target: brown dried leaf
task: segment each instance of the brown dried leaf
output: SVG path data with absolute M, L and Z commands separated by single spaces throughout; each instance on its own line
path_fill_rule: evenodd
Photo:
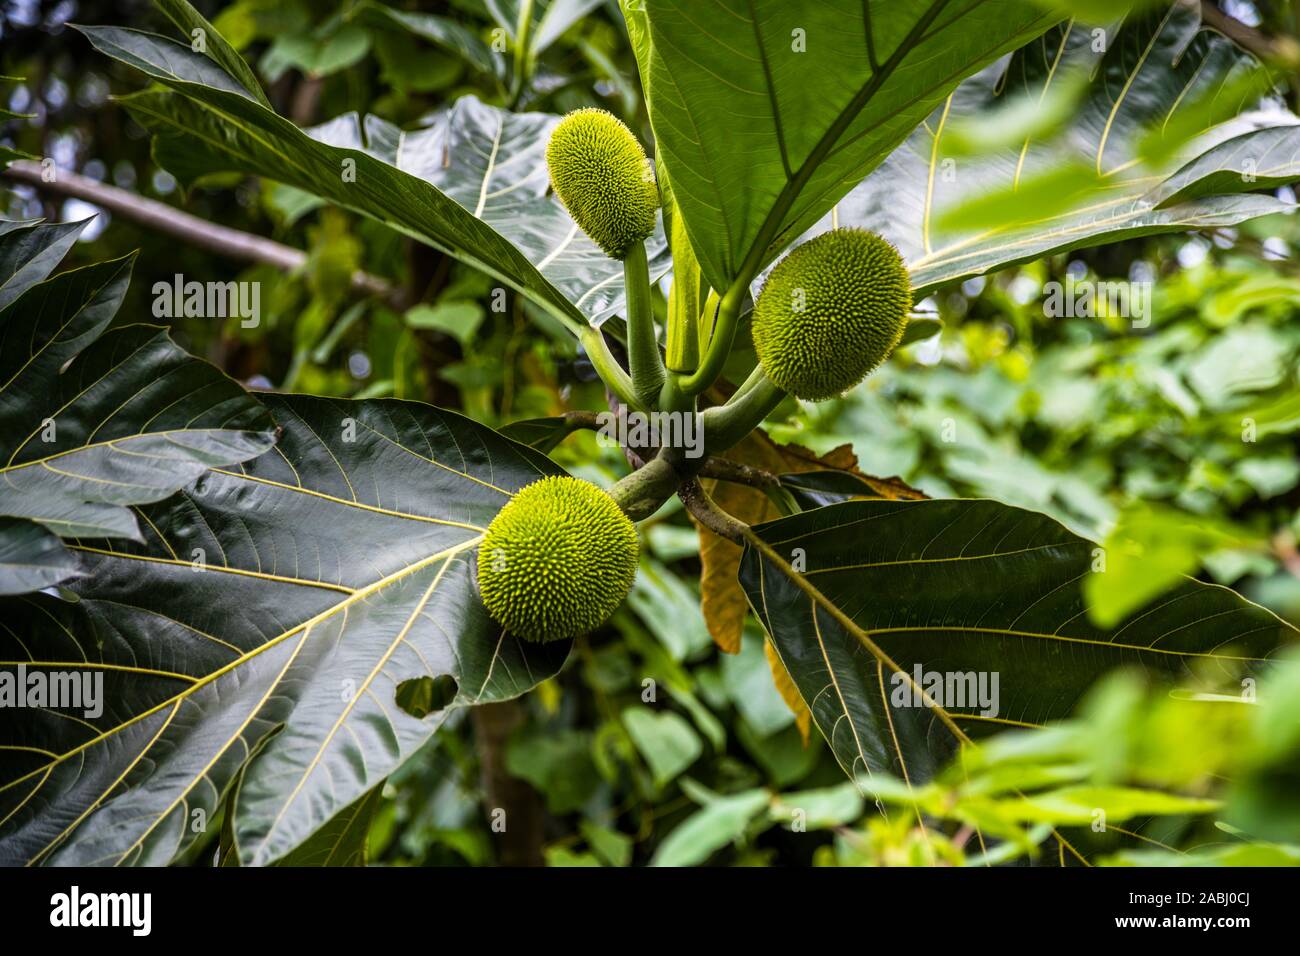
M 742 548 L 697 525 L 700 535 L 702 612 L 711 635 L 720 649 L 726 653 L 738 653 L 748 605 L 737 579 Z M 776 474 L 799 473 L 829 469 L 849 471 L 866 481 L 881 497 L 893 499 L 925 497 L 896 478 L 880 479 L 864 474 L 857 469 L 857 457 L 849 444 L 841 445 L 822 457 L 799 445 L 779 445 L 761 430 L 756 430 L 729 451 L 726 458 Z M 763 491 L 748 486 L 725 482 L 711 482 L 706 484 L 715 503 L 729 514 L 750 525 L 780 517 L 780 512 Z
M 808 745 L 811 723 L 811 714 L 787 669 L 777 653 L 771 641 L 765 638 L 764 645 L 765 653 L 772 673 L 775 686 L 784 701 L 795 715 L 795 721 L 805 747 Z

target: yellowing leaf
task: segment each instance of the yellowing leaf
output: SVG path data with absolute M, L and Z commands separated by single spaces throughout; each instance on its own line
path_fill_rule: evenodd
M 700 539 L 702 611 L 710 633 L 718 647 L 726 653 L 738 653 L 748 604 L 737 580 L 741 551 L 738 546 L 699 526 Z M 822 459 L 803 447 L 778 445 L 758 430 L 732 448 L 727 458 L 776 474 L 827 469 L 855 469 L 856 457 L 848 445 L 835 449 Z M 781 514 L 763 491 L 744 485 L 719 482 L 709 489 L 716 505 L 748 525 L 778 518 Z
M 765 639 L 764 646 L 765 654 L 772 672 L 774 685 L 787 705 L 795 715 L 795 721 L 805 747 L 808 743 L 811 724 L 811 715 L 809 710 L 793 681 L 792 677 L 777 653 L 770 640 Z
M 726 653 L 738 653 L 748 604 L 737 581 L 741 552 L 740 547 L 699 526 L 700 539 L 702 611 L 709 631 L 718 647 Z M 761 431 L 756 431 L 726 453 L 728 458 L 777 475 L 832 470 L 848 472 L 863 481 L 878 497 L 892 499 L 925 497 L 896 478 L 882 479 L 867 475 L 858 470 L 856 456 L 849 445 L 842 445 L 819 457 L 811 450 L 798 445 L 779 445 Z M 709 490 L 716 504 L 729 514 L 750 525 L 779 518 L 782 514 L 763 491 L 746 485 L 718 482 L 710 485 Z

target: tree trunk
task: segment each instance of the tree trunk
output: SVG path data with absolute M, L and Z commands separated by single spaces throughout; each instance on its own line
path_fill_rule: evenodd
M 506 750 L 510 734 L 525 722 L 526 716 L 522 705 L 516 700 L 475 706 L 472 715 L 481 767 L 485 807 L 497 852 L 498 864 L 504 866 L 543 866 L 544 811 L 539 794 L 526 782 L 510 775 L 505 766 Z

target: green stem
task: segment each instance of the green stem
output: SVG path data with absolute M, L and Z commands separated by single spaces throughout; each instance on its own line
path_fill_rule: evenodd
M 754 368 L 747 377 L 728 400 L 727 404 L 734 404 L 738 402 L 766 377 L 761 364 L 756 364 Z
M 653 515 L 676 491 L 682 480 L 678 473 L 665 458 L 660 457 L 651 460 L 648 464 L 625 477 L 610 488 L 609 494 L 632 521 L 640 521 Z
M 713 333 L 703 360 L 695 372 L 682 379 L 680 388 L 688 394 L 697 395 L 707 389 L 720 375 L 730 354 L 736 333 L 741 308 L 746 294 L 747 284 L 737 281 L 722 298 Z
M 613 356 L 603 335 L 598 328 L 588 327 L 580 333 L 579 338 L 596 372 L 608 389 L 625 405 L 632 409 L 643 411 L 648 410 L 638 398 L 628 374 L 619 364 Z
M 664 385 L 659 395 L 657 407 L 663 411 L 674 412 L 693 412 L 696 407 L 694 397 L 685 393 L 680 386 L 681 376 L 671 371 L 667 373 Z
M 700 335 L 699 270 L 678 214 L 674 216 L 672 225 L 674 276 L 668 300 L 666 335 L 666 366 L 673 373 L 691 373 L 698 367 L 700 355 Z
M 705 299 L 701 312 L 701 317 L 698 323 L 699 344 L 698 351 L 701 355 L 706 352 L 712 337 L 720 302 L 720 298 L 717 292 L 710 288 Z
M 666 365 L 670 370 L 680 373 L 690 373 L 697 367 L 699 359 L 699 334 L 697 326 L 699 319 L 698 315 L 676 302 L 674 296 L 670 301 L 666 334 Z
M 773 412 L 788 395 L 764 375 L 759 382 L 751 386 L 738 401 L 734 399 L 725 405 L 707 409 L 703 414 L 703 431 L 706 455 L 716 455 L 733 446 L 761 424 L 766 417 Z
M 641 404 L 651 408 L 658 400 L 665 381 L 665 371 L 656 336 L 650 297 L 650 288 L 647 257 L 643 242 L 637 242 L 630 248 L 624 261 L 628 356 L 633 389 Z
M 513 62 L 513 78 L 509 108 L 513 111 L 517 107 L 522 96 L 529 77 L 531 57 L 531 40 L 533 0 L 521 0 L 516 25 L 516 38 Z

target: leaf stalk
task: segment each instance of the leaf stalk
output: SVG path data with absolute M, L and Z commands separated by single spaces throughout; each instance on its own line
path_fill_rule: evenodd
M 641 406 L 652 407 L 658 402 L 665 383 L 666 374 L 656 335 L 651 304 L 648 265 L 644 242 L 637 242 L 630 249 L 624 261 L 628 356 L 633 390 Z

